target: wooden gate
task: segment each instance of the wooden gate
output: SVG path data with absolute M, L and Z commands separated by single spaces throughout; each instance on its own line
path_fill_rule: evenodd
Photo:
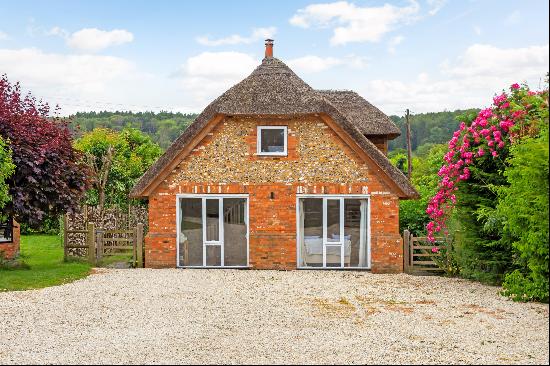
M 65 260 L 70 256 L 86 257 L 90 263 L 95 265 L 101 262 L 104 257 L 123 254 L 131 254 L 133 267 L 143 267 L 143 224 L 138 223 L 137 226 L 129 230 L 105 230 L 100 228 L 96 228 L 94 222 L 88 222 L 86 226 L 86 230 L 64 230 L 64 248 Z M 70 240 L 75 235 L 79 235 L 84 236 L 85 240 Z
M 436 272 L 443 272 L 436 262 L 436 259 L 441 258 L 442 255 L 448 255 L 448 249 L 446 251 L 448 244 L 445 238 L 438 237 L 434 243 L 428 241 L 427 237 L 416 237 L 407 230 L 404 230 L 403 238 L 404 244 L 404 272 L 409 273 Z M 435 253 L 431 250 L 436 246 L 439 251 Z

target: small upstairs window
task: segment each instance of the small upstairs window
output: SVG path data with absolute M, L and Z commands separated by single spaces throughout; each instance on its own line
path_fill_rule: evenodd
M 257 135 L 257 155 L 276 156 L 287 156 L 287 126 L 258 126 Z

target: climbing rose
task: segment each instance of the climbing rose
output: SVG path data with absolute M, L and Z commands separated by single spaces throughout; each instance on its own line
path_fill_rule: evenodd
M 516 83 L 511 85 L 510 90 L 511 94 L 503 93 L 494 97 L 492 107 L 481 110 L 469 126 L 462 122 L 458 130 L 454 132 L 452 137 L 448 144 L 449 151 L 444 156 L 444 163 L 437 174 L 441 177 L 438 191 L 429 201 L 426 212 L 432 220 L 426 226 L 429 241 L 434 242 L 436 233 L 446 229 L 446 222 L 448 214 L 456 203 L 455 193 L 458 189 L 458 183 L 469 179 L 471 175 L 469 167 L 477 159 L 488 153 L 494 158 L 499 158 L 499 151 L 505 148 L 507 144 L 511 143 L 526 122 L 532 104 L 528 100 L 521 103 L 517 103 L 517 99 L 526 100 L 523 98 L 538 96 L 547 104 L 547 92 L 532 92 L 525 86 Z M 435 254 L 439 249 L 435 246 L 432 250 Z

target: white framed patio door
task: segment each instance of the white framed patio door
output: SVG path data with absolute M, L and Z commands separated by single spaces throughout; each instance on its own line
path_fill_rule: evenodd
M 304 195 L 297 196 L 297 256 L 298 268 L 318 268 L 322 269 L 353 268 L 370 268 L 370 205 L 368 195 Z
M 202 211 L 203 233 L 203 266 L 224 266 L 224 249 L 223 216 L 223 199 L 219 198 L 202 198 Z
M 343 198 L 323 198 L 323 250 L 323 256 L 322 267 L 338 267 L 343 268 L 345 256 L 344 253 L 344 202 Z M 327 255 L 331 256 L 329 261 L 327 261 Z
M 247 267 L 249 258 L 248 247 L 248 197 L 244 195 L 188 195 L 177 195 L 177 219 L 178 223 L 177 244 L 177 267 Z

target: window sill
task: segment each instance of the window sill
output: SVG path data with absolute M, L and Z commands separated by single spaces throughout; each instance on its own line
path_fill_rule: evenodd
M 286 153 L 256 153 L 256 156 L 261 157 L 286 157 L 289 155 Z

